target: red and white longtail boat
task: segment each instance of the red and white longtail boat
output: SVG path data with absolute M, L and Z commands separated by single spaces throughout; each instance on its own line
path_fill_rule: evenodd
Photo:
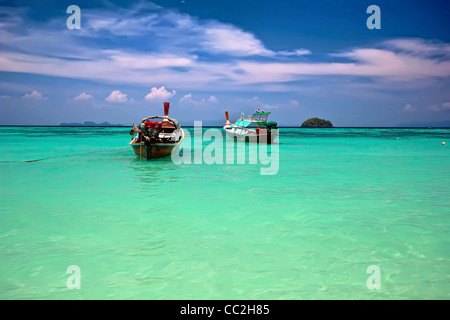
M 173 150 L 178 148 L 184 137 L 184 133 L 178 121 L 169 117 L 170 102 L 164 102 L 164 116 L 153 116 L 145 118 L 140 122 L 139 126 L 133 125 L 133 129 L 129 132 L 133 136 L 130 144 L 138 157 L 147 159 L 164 157 L 170 155 Z

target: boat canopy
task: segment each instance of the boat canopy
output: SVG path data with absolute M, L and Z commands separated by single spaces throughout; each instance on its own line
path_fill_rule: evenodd
M 155 119 L 159 119 L 166 120 L 172 122 L 175 126 L 176 129 L 180 129 L 180 125 L 178 121 L 175 119 L 164 116 L 153 116 L 145 118 L 140 122 L 142 123 L 148 120 Z
M 257 125 L 267 125 L 267 121 L 268 117 L 271 112 L 257 112 L 252 115 L 251 121 Z
M 248 119 L 238 119 L 234 125 L 235 126 L 247 127 L 248 126 L 252 123 L 252 121 Z
M 243 127 L 247 127 L 253 124 L 254 125 L 261 126 L 265 126 L 267 125 L 267 121 L 268 115 L 272 112 L 255 112 L 251 117 L 249 116 L 246 118 L 242 112 L 241 117 L 231 126 Z

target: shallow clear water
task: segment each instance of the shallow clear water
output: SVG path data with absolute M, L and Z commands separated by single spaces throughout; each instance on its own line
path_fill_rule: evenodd
M 173 164 L 170 158 L 148 161 L 139 159 L 127 146 L 130 139 L 129 128 L 23 128 L 1 127 L 0 135 L 0 299 L 450 299 L 450 129 L 281 129 L 279 149 L 279 171 L 274 175 L 261 175 L 262 164 Z M 72 275 L 66 272 L 69 265 L 78 265 L 81 271 L 81 289 L 68 290 L 67 279 Z M 366 269 L 373 264 L 380 268 L 380 289 L 368 290 Z M 189 151 L 189 138 L 182 144 Z

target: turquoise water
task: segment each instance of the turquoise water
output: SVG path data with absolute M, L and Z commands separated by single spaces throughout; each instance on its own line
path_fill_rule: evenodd
M 261 175 L 262 164 L 173 164 L 170 158 L 141 162 L 127 146 L 130 139 L 127 128 L 21 128 L 1 127 L 0 135 L 0 299 L 450 299 L 450 129 L 281 129 L 279 149 L 279 171 L 274 175 Z M 380 289 L 367 289 L 367 268 L 372 265 L 380 267 Z M 69 265 L 79 265 L 81 289 L 67 289 Z M 182 143 L 188 151 L 189 139 Z

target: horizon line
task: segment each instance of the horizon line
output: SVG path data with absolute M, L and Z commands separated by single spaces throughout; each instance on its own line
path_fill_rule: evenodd
M 344 126 L 322 127 L 313 127 L 291 126 L 278 126 L 278 128 L 289 128 L 312 129 L 349 129 L 353 128 L 360 129 L 450 129 L 450 126 L 442 126 L 444 127 L 436 126 Z M 55 127 L 68 128 L 72 127 L 77 128 L 123 128 L 132 127 L 132 125 L 103 125 L 105 126 L 98 125 L 94 126 L 84 125 L 71 125 L 67 126 L 57 125 L 23 125 L 25 124 L 6 125 L 0 124 L 0 127 Z M 202 125 L 202 127 L 215 128 L 221 128 L 224 126 L 214 125 Z M 187 128 L 195 128 L 195 126 L 191 125 L 181 126 Z

